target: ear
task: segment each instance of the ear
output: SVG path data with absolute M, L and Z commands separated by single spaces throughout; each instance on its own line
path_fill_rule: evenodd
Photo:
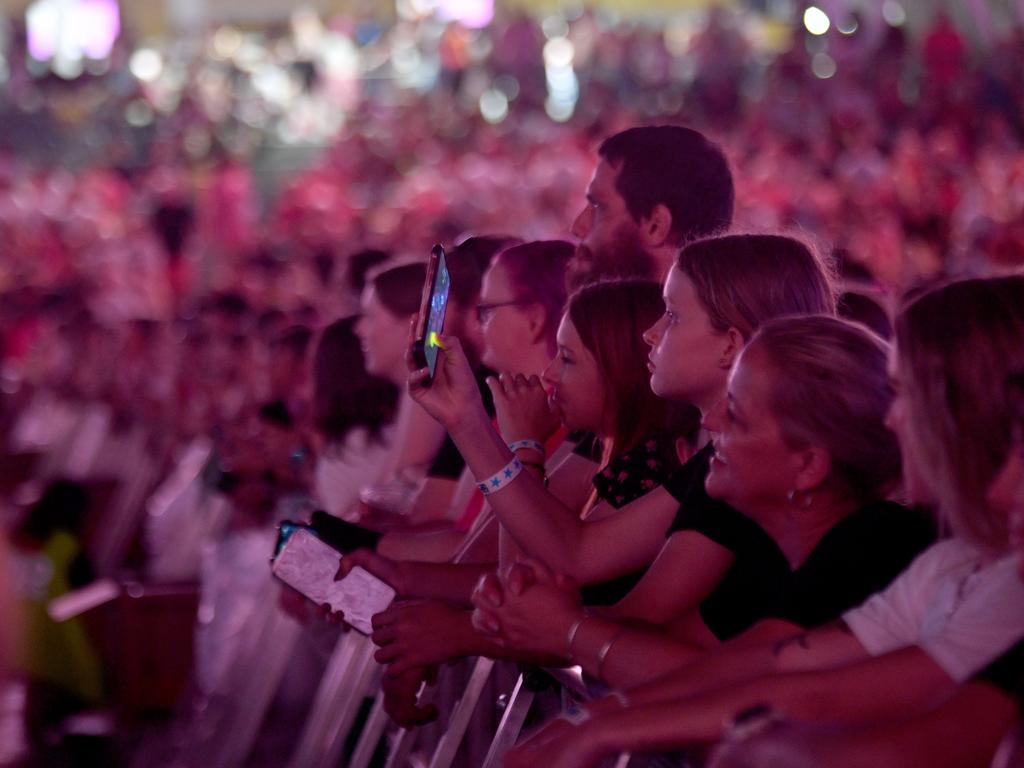
M 726 343 L 719 362 L 720 367 L 725 370 L 730 370 L 745 345 L 745 341 L 741 331 L 731 326 L 726 332 Z
M 811 491 L 821 486 L 827 479 L 831 472 L 831 456 L 825 449 L 819 446 L 811 446 L 796 452 L 796 457 L 798 469 L 794 482 L 795 489 L 799 491 Z
M 671 237 L 673 220 L 671 213 L 665 205 L 660 203 L 655 205 L 650 214 L 642 218 L 640 224 L 641 238 L 644 245 L 649 248 L 655 248 L 665 245 Z
M 536 343 L 547 340 L 547 320 L 544 308 L 539 304 L 533 303 L 523 307 L 527 320 L 527 327 L 530 343 Z

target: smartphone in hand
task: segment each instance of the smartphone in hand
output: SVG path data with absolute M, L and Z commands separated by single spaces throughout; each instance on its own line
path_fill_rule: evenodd
M 429 380 L 433 380 L 436 369 L 439 346 L 439 336 L 443 333 L 446 311 L 450 293 L 451 279 L 447 267 L 444 248 L 438 244 L 433 247 L 428 264 L 413 350 L 414 357 L 419 366 L 429 368 Z
M 311 527 L 292 523 L 291 527 L 272 563 L 272 571 L 274 576 L 298 591 L 318 605 L 329 604 L 334 611 L 342 611 L 347 623 L 367 636 L 372 633 L 371 617 L 387 608 L 395 598 L 395 590 L 383 581 L 357 566 L 342 580 L 334 581 L 343 555 L 317 537 Z

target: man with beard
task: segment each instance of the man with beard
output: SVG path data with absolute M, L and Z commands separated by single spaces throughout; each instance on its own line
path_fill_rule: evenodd
M 732 177 L 727 161 L 720 149 L 698 132 L 681 126 L 648 126 L 627 129 L 604 140 L 598 151 L 600 159 L 586 196 L 587 203 L 572 225 L 572 234 L 579 239 L 577 251 L 567 270 L 567 281 L 571 289 L 604 277 L 644 277 L 661 280 L 683 243 L 727 229 L 732 221 L 734 198 Z

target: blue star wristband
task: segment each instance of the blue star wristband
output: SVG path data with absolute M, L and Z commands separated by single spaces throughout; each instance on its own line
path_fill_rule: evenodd
M 512 482 L 523 471 L 523 466 L 518 458 L 513 458 L 513 460 L 491 477 L 479 482 L 477 486 L 481 493 L 487 496 L 500 490 Z

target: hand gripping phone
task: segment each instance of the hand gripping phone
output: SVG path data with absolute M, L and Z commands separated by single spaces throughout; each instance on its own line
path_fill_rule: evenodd
M 433 247 L 428 264 L 413 350 L 414 358 L 419 366 L 428 368 L 430 382 L 435 377 L 439 346 L 439 337 L 443 330 L 450 290 L 451 282 L 443 247 L 438 244 Z
M 280 529 L 277 552 L 272 562 L 273 575 L 311 600 L 318 605 L 329 604 L 333 610 L 343 612 L 346 623 L 366 635 L 372 634 L 371 617 L 387 608 L 395 598 L 395 589 L 357 565 L 344 579 L 334 581 L 343 555 L 319 539 L 311 526 L 285 522 Z

